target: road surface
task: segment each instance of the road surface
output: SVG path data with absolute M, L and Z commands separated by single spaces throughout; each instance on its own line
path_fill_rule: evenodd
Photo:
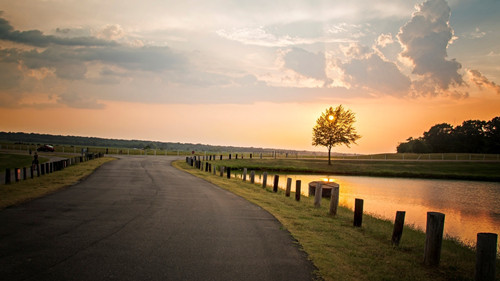
M 312 280 L 314 268 L 292 238 L 269 213 L 243 199 L 205 181 L 173 168 L 170 164 L 174 157 L 125 156 L 118 160 L 105 164 L 83 182 L 48 196 L 25 204 L 0 211 L 0 280 Z

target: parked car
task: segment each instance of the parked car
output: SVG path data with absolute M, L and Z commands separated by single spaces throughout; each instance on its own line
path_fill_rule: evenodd
M 54 152 L 55 150 L 53 146 L 49 145 L 44 145 L 39 147 L 38 146 L 37 151 L 42 152 Z

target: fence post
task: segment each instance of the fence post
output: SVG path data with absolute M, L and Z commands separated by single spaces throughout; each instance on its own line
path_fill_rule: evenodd
M 296 188 L 295 197 L 296 201 L 300 201 L 301 191 L 301 180 L 296 180 Z
M 439 265 L 443 234 L 444 227 L 444 223 L 445 215 L 441 213 L 437 212 L 427 212 L 426 236 L 424 256 L 424 264 L 431 266 L 437 266 Z
M 215 164 L 214 162 L 213 168 L 212 172 L 213 170 L 213 175 L 216 175 L 216 171 L 217 167 Z
M 336 185 L 334 187 L 333 185 L 331 192 L 330 205 L 329 214 L 335 216 L 337 213 L 338 206 L 339 200 L 339 187 L 340 186 Z
M 40 164 L 36 164 L 37 176 L 38 177 L 40 177 Z
M 318 208 L 321 206 L 322 192 L 322 183 L 317 181 L 315 190 L 314 205 L 317 209 Z
M 491 281 L 495 281 L 496 256 L 497 244 L 498 236 L 496 233 L 477 233 L 476 259 L 475 276 L 475 281 Z
M 262 186 L 264 188 L 266 188 L 267 184 L 267 172 L 263 172 L 262 177 L 263 177 Z
M 231 168 L 229 167 L 227 167 L 227 178 L 230 179 L 231 173 Z
M 220 177 L 223 177 L 224 171 L 224 166 L 221 166 L 220 169 Z
M 286 197 L 290 197 L 291 190 L 292 180 L 291 178 L 287 178 L 287 181 L 285 195 Z
M 398 246 L 402 235 L 404 225 L 405 215 L 405 211 L 398 211 L 397 210 L 395 219 L 393 232 L 391 241 L 392 243 L 392 245 Z
M 250 173 L 250 181 L 253 185 L 255 181 L 255 171 L 252 170 Z
M 363 207 L 364 200 L 362 199 L 356 198 L 355 201 L 354 220 L 354 221 L 353 225 L 356 227 L 361 227 L 362 225 Z
M 45 166 L 47 165 L 43 164 L 40 164 L 40 171 L 41 175 L 45 175 Z
M 14 177 L 16 182 L 19 182 L 20 180 L 21 169 L 19 168 L 15 168 L 14 171 Z
M 23 167 L 23 180 L 26 180 L 27 178 L 27 168 L 25 167 Z
M 279 175 L 275 175 L 274 177 L 273 192 L 275 192 L 275 194 L 278 190 L 279 179 Z
M 11 172 L 9 168 L 6 168 L 5 173 L 5 184 L 10 184 L 11 182 Z
M 247 168 L 244 168 L 243 170 L 243 174 L 242 178 L 244 178 L 241 180 L 246 181 L 247 172 Z

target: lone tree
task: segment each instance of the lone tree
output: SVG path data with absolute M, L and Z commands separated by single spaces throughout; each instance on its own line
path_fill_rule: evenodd
M 355 115 L 352 111 L 344 109 L 342 105 L 340 105 L 334 109 L 330 107 L 317 119 L 316 124 L 313 129 L 313 139 L 312 144 L 315 146 L 321 145 L 327 147 L 328 151 L 328 165 L 331 165 L 331 150 L 334 146 L 343 144 L 349 147 L 350 143 L 355 143 L 361 136 L 356 133 L 356 130 L 353 125 L 355 121 Z

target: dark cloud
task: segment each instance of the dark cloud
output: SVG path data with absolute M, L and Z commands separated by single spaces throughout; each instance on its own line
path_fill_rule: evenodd
M 412 19 L 401 28 L 398 37 L 405 50 L 400 54 L 413 62 L 413 74 L 420 75 L 421 79 L 415 84 L 418 91 L 423 91 L 432 94 L 436 92 L 448 90 L 451 85 L 462 85 L 464 82 L 461 74 L 458 72 L 461 68 L 461 64 L 454 59 L 450 60 L 447 59 L 447 47 L 451 42 L 453 35 L 453 31 L 449 24 L 450 13 L 450 9 L 445 0 L 429 0 L 418 6 L 418 10 L 413 14 Z
M 66 38 L 49 35 L 44 35 L 41 31 L 37 30 L 19 31 L 14 29 L 7 20 L 0 18 L 0 40 L 4 40 L 36 47 L 46 47 L 50 45 L 75 46 L 117 46 L 117 42 L 100 39 L 93 37 L 78 37 Z
M 344 72 L 348 77 L 346 81 L 352 84 L 367 88 L 380 94 L 403 96 L 407 95 L 410 88 L 411 82 L 407 76 L 403 75 L 394 63 L 382 60 L 377 54 L 372 54 L 366 58 L 358 59 L 354 59 L 347 63 L 342 65 Z
M 316 54 L 307 51 L 299 48 L 293 48 L 284 56 L 285 66 L 286 67 L 293 70 L 298 73 L 308 77 L 314 78 L 320 80 L 326 80 L 325 65 L 325 58 L 324 54 L 320 52 Z

